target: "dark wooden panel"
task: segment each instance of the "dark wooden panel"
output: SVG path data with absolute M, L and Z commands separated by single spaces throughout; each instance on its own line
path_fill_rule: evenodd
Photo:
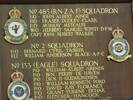
M 119 3 L 130 2 L 133 0 L 0 0 L 0 3 L 3 4 L 42 4 L 51 3 L 49 4 L 53 3 L 51 4 L 62 3 Z
M 1 45 L 0 54 L 0 69 L 2 77 L 2 93 L 1 91 L 3 100 L 7 100 L 7 88 L 11 81 L 10 76 L 14 70 L 12 70 L 11 65 L 12 62 L 20 62 L 18 63 L 24 62 L 28 62 L 33 63 L 36 61 L 49 61 L 54 60 L 59 62 L 62 60 L 72 60 L 70 61 L 77 60 L 85 60 L 92 59 L 89 57 L 81 57 L 77 58 L 73 57 L 67 58 L 60 58 L 62 59 L 56 58 L 45 58 L 47 57 L 41 58 L 37 58 L 33 59 L 29 58 L 25 58 L 23 54 L 21 54 L 23 49 L 21 48 L 30 48 L 31 43 L 43 43 L 47 44 L 52 42 L 53 43 L 60 42 L 58 43 L 67 42 L 83 42 L 85 45 L 85 49 L 94 51 L 97 50 L 102 50 L 105 52 L 105 56 L 100 58 L 95 58 L 96 60 L 98 59 L 100 63 L 104 65 L 105 66 L 105 70 L 101 76 L 102 77 L 104 77 L 107 81 L 107 85 L 106 83 L 105 88 L 107 91 L 106 95 L 114 97 L 112 100 L 132 100 L 133 92 L 133 64 L 133 60 L 131 59 L 128 60 L 122 63 L 117 63 L 113 61 L 107 61 L 108 49 L 107 47 L 109 42 L 112 38 L 112 36 L 111 31 L 106 31 L 100 32 L 102 31 L 97 31 L 95 36 L 91 38 L 89 37 L 61 37 L 61 38 L 56 36 L 54 37 L 49 37 L 31 38 L 30 30 L 28 31 L 30 37 L 28 41 L 23 44 L 19 45 L 13 45 L 6 42 L 3 37 L 4 36 L 4 32 L 3 28 L 6 21 L 8 17 L 8 14 L 9 10 L 15 6 L 21 10 L 22 12 L 23 19 L 27 22 L 28 26 L 29 30 L 30 29 L 30 25 L 29 16 L 28 12 L 30 8 L 40 9 L 47 8 L 51 9 L 52 8 L 60 8 L 65 7 L 65 8 L 82 7 L 94 7 L 98 8 L 107 7 L 115 7 L 119 9 L 119 14 L 115 15 L 94 15 L 100 21 L 96 24 L 99 26 L 101 25 L 105 26 L 109 26 L 113 27 L 113 29 L 119 26 L 121 28 L 127 33 L 125 37 L 128 41 L 131 47 L 131 53 L 133 56 L 133 35 L 132 22 L 131 5 L 130 3 L 116 4 L 111 4 L 107 3 L 109 4 L 99 4 L 97 5 L 93 4 L 93 5 L 89 4 L 81 5 L 83 4 L 73 5 L 54 5 L 56 6 L 50 5 L 4 5 L 0 6 L 0 12 L 1 14 L 0 19 L 1 21 L 0 26 L 2 27 L 0 31 L 0 41 Z M 30 69 L 24 69 L 18 68 L 19 71 L 23 72 L 25 77 L 25 81 L 30 85 L 31 90 L 31 94 L 32 98 L 34 96 L 33 91 L 34 93 L 33 89 L 32 68 Z M 18 49 L 21 51 L 19 59 L 11 59 L 10 56 L 10 50 L 13 49 Z M 42 69 L 41 75 L 45 74 L 45 71 Z M 46 80 L 41 81 L 43 82 L 45 86 Z M 46 92 L 44 89 L 44 93 L 46 97 Z M 44 100 L 48 100 L 45 98 L 41 99 Z M 87 24 L 88 26 L 91 24 Z

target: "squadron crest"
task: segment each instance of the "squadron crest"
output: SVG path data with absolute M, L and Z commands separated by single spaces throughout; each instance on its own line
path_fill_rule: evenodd
M 29 98 L 30 96 L 30 89 L 27 83 L 23 81 L 23 77 L 24 77 L 22 73 L 20 72 L 14 72 L 11 76 L 12 82 L 8 87 L 8 96 L 9 100 L 33 100 Z
M 6 22 L 4 27 L 5 33 L 5 40 L 9 42 L 10 43 L 15 44 L 19 44 L 23 43 L 28 39 L 27 30 L 27 26 L 26 22 L 22 19 L 21 18 L 21 13 L 18 9 L 14 8 L 10 10 L 9 13 L 9 17 L 10 17 Z
M 112 34 L 114 38 L 110 41 L 108 46 L 109 52 L 110 55 L 107 57 L 109 61 L 111 59 L 117 62 L 122 62 L 126 60 L 132 56 L 129 54 L 130 50 L 130 48 L 129 44 L 127 40 L 123 38 L 124 34 L 125 34 L 123 30 L 122 32 L 122 30 L 118 28 L 116 29 L 112 32 Z

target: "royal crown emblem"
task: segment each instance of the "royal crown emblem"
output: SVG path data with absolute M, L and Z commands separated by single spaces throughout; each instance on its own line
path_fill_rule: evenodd
M 14 7 L 14 8 L 9 11 L 9 15 L 12 19 L 12 17 L 16 17 L 20 18 L 21 17 L 21 13 L 19 9 L 18 11 L 18 9 Z
M 24 75 L 20 72 L 16 72 L 12 73 L 11 77 L 12 81 L 18 80 L 23 81 Z
M 8 96 L 9 100 L 34 100 L 28 97 L 30 97 L 30 89 L 27 83 L 23 81 L 24 75 L 20 72 L 14 72 L 11 76 L 12 82 L 8 87 Z
M 27 25 L 24 20 L 21 19 L 21 14 L 20 10 L 16 9 L 18 8 L 14 8 L 10 10 L 9 13 L 9 17 L 10 17 L 6 22 L 4 27 L 5 33 L 5 40 L 9 42 L 10 43 L 15 44 L 19 44 L 23 43 L 28 39 L 27 30 L 27 28 L 28 30 Z
M 126 60 L 132 56 L 129 54 L 130 50 L 130 48 L 129 44 L 126 39 L 123 38 L 124 34 L 125 34 L 124 31 L 118 28 L 116 29 L 112 32 L 112 34 L 114 38 L 110 41 L 108 46 L 109 52 L 110 55 L 107 57 L 109 61 L 111 59 L 117 62 L 122 62 Z

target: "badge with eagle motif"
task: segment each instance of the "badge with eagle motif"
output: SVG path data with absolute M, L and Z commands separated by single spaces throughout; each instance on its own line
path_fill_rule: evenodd
M 10 10 L 9 13 L 10 18 L 6 21 L 4 28 L 5 32 L 5 40 L 9 42 L 10 43 L 15 44 L 19 44 L 23 43 L 28 39 L 27 30 L 27 26 L 26 22 L 22 19 L 21 18 L 21 13 L 18 9 L 14 8 Z
M 129 44 L 127 40 L 123 38 L 124 34 L 125 34 L 123 30 L 122 32 L 122 30 L 118 28 L 116 29 L 112 32 L 112 34 L 114 38 L 110 41 L 108 46 L 109 52 L 110 55 L 107 57 L 109 61 L 111 59 L 117 62 L 122 62 L 126 60 L 132 56 L 129 54 L 130 50 L 130 48 Z
M 14 72 L 11 76 L 12 82 L 8 87 L 8 96 L 9 100 L 34 100 L 29 98 L 30 96 L 30 89 L 27 83 L 23 81 L 23 77 L 24 77 L 22 73 L 20 72 Z

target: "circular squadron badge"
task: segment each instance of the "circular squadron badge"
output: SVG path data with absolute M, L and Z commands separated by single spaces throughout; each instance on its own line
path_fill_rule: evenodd
M 126 39 L 123 39 L 124 32 L 120 29 L 118 28 L 114 30 L 112 34 L 113 34 L 114 37 L 110 42 L 108 46 L 109 51 L 110 55 L 108 57 L 109 61 L 111 59 L 118 62 L 122 62 L 126 60 L 130 57 L 132 56 L 130 54 L 129 56 L 130 47 Z
M 11 76 L 11 77 L 13 81 L 8 87 L 8 96 L 10 100 L 28 100 L 30 96 L 30 89 L 27 83 L 22 81 L 23 79 L 23 74 L 20 72 L 14 72 Z
M 30 91 L 28 90 L 30 90 L 28 85 L 24 82 L 20 81 L 15 81 L 11 84 L 10 85 L 8 89 L 8 96 L 10 99 L 11 100 L 27 100 L 25 99 L 29 98 L 30 94 Z
M 9 18 L 5 24 L 4 28 L 5 32 L 5 40 L 9 42 L 10 43 L 15 44 L 19 44 L 23 43 L 28 39 L 27 32 L 27 25 L 24 20 L 21 19 L 20 16 L 21 18 L 21 13 L 18 9 L 14 8 L 12 10 L 11 9 L 9 13 L 10 19 Z

